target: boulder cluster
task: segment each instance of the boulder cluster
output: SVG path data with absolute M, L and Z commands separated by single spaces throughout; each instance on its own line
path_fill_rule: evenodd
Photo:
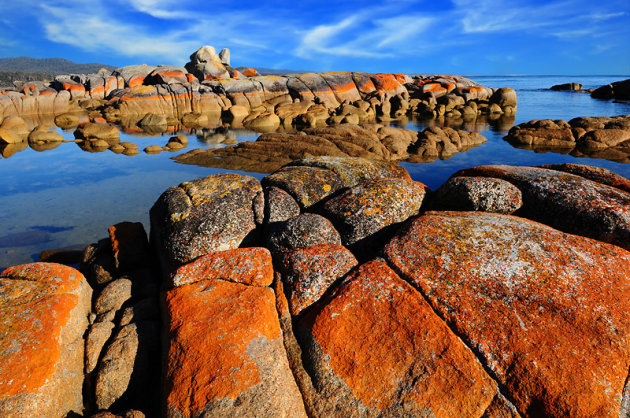
M 270 173 L 293 161 L 312 156 L 357 157 L 388 161 L 430 162 L 438 158 L 445 159 L 486 142 L 486 138 L 479 133 L 449 128 L 431 127 L 421 132 L 371 123 L 362 123 L 358 125 L 344 123 L 340 125 L 304 129 L 300 131 L 266 133 L 259 136 L 256 141 L 249 141 L 221 148 L 205 149 L 195 149 L 172 158 L 178 163 L 262 173 Z
M 597 88 L 590 94 L 593 98 L 609 100 L 609 99 L 622 100 L 630 100 L 630 79 L 619 81 Z
M 327 124 L 373 122 L 412 115 L 466 121 L 474 120 L 479 116 L 493 120 L 516 112 L 516 93 L 510 88 L 497 89 L 484 87 L 464 77 L 441 75 L 410 76 L 402 74 L 377 74 L 342 72 L 297 74 L 281 76 L 261 76 L 252 68 L 230 66 L 230 52 L 224 48 L 218 55 L 213 47 L 204 46 L 190 56 L 190 60 L 184 67 L 135 65 L 120 68 L 110 72 L 104 69 L 95 74 L 74 74 L 57 76 L 53 82 L 21 83 L 13 91 L 0 91 L 0 120 L 12 115 L 53 114 L 87 111 L 90 121 L 105 121 L 118 123 L 127 129 L 161 133 L 174 126 L 203 127 L 227 123 L 235 127 L 243 126 L 258 131 L 271 131 L 301 127 L 315 127 Z
M 630 317 L 630 181 L 605 169 L 568 164 L 539 167 L 483 166 L 459 171 L 435 192 L 410 178 L 396 163 L 348 157 L 313 157 L 294 161 L 260 180 L 231 172 L 193 180 L 165 190 L 150 210 L 151 228 L 149 240 L 141 224 L 124 222 L 111 227 L 107 238 L 86 248 L 79 271 L 58 264 L 36 263 L 9 268 L 0 274 L 0 415 L 66 416 L 70 413 L 102 417 L 181 416 L 465 416 L 477 417 L 534 416 L 627 416 L 630 410 Z
M 535 120 L 517 125 L 510 129 L 505 139 L 513 145 L 520 148 L 531 149 L 542 152 L 547 151 L 566 153 L 579 157 L 602 158 L 622 162 L 630 162 L 630 114 L 612 117 L 577 117 L 568 122 L 561 120 Z

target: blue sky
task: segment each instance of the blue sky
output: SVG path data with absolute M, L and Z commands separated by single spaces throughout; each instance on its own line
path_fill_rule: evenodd
M 231 48 L 232 66 L 246 66 L 331 71 L 479 74 L 630 74 L 630 1 L 626 0 L 519 0 L 385 1 L 377 2 L 349 0 L 326 1 L 174 0 L 26 0 L 15 1 L 0 1 L 0 56 L 63 57 L 79 63 L 96 62 L 118 66 L 142 63 L 184 65 L 190 54 L 203 45 Z

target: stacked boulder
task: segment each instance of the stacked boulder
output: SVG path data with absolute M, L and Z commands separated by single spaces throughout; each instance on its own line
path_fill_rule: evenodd
M 510 416 L 627 416 L 630 411 L 630 318 L 630 181 L 606 170 L 586 166 L 556 165 L 541 167 L 481 166 L 457 172 L 434 194 L 395 163 L 346 157 L 313 157 L 292 162 L 261 180 L 233 173 L 209 176 L 166 189 L 152 208 L 150 244 L 140 224 L 122 223 L 110 227 L 109 238 L 87 247 L 81 269 L 88 279 L 72 268 L 43 263 L 14 267 L 0 274 L 0 357 L 0 412 L 8 417 L 25 410 L 31 415 L 62 416 L 98 411 L 97 417 L 186 416 Z M 91 304 L 88 281 L 95 290 Z

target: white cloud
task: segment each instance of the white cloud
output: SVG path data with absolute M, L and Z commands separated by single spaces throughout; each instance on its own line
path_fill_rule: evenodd
M 414 49 L 415 44 L 420 43 L 417 37 L 428 29 L 435 19 L 430 17 L 422 16 L 404 15 L 373 19 L 373 15 L 382 15 L 381 11 L 366 10 L 333 24 L 319 25 L 305 32 L 296 51 L 296 55 L 307 58 L 313 58 L 319 54 L 363 58 L 384 58 L 406 53 Z

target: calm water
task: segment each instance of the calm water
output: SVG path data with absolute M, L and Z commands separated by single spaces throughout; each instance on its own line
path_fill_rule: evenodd
M 106 236 L 108 226 L 121 221 L 143 221 L 148 233 L 148 211 L 159 195 L 169 186 L 224 170 L 176 164 L 169 158 L 195 148 L 205 148 L 218 146 L 189 135 L 189 147 L 175 153 L 164 152 L 156 155 L 141 154 L 131 157 L 115 154 L 109 151 L 98 153 L 83 152 L 75 143 L 65 143 L 52 150 L 38 152 L 29 148 L 0 161 L 0 268 L 35 260 L 42 249 L 81 247 Z M 492 87 L 512 87 L 518 91 L 518 109 L 514 124 L 536 119 L 569 119 L 580 116 L 612 116 L 630 113 L 630 104 L 594 100 L 588 94 L 542 90 L 559 83 L 578 82 L 591 89 L 629 76 L 593 77 L 589 76 L 478 76 L 470 78 L 484 85 Z M 539 153 L 514 148 L 502 139 L 513 124 L 484 125 L 476 127 L 489 141 L 484 144 L 448 159 L 422 164 L 402 163 L 415 180 L 422 181 L 434 190 L 454 172 L 462 168 L 485 164 L 531 165 L 567 162 L 600 166 L 630 178 L 630 164 L 623 164 L 601 159 L 578 158 L 554 153 Z M 165 145 L 169 136 L 157 137 L 138 137 L 121 133 L 121 141 L 135 142 L 140 150 L 149 145 Z M 238 141 L 253 140 L 258 136 L 250 131 L 236 131 L 235 136 Z M 427 123 L 409 121 L 405 126 L 411 129 L 423 129 Z M 72 132 L 59 131 L 69 140 L 73 139 Z M 265 175 L 248 173 L 260 179 Z

